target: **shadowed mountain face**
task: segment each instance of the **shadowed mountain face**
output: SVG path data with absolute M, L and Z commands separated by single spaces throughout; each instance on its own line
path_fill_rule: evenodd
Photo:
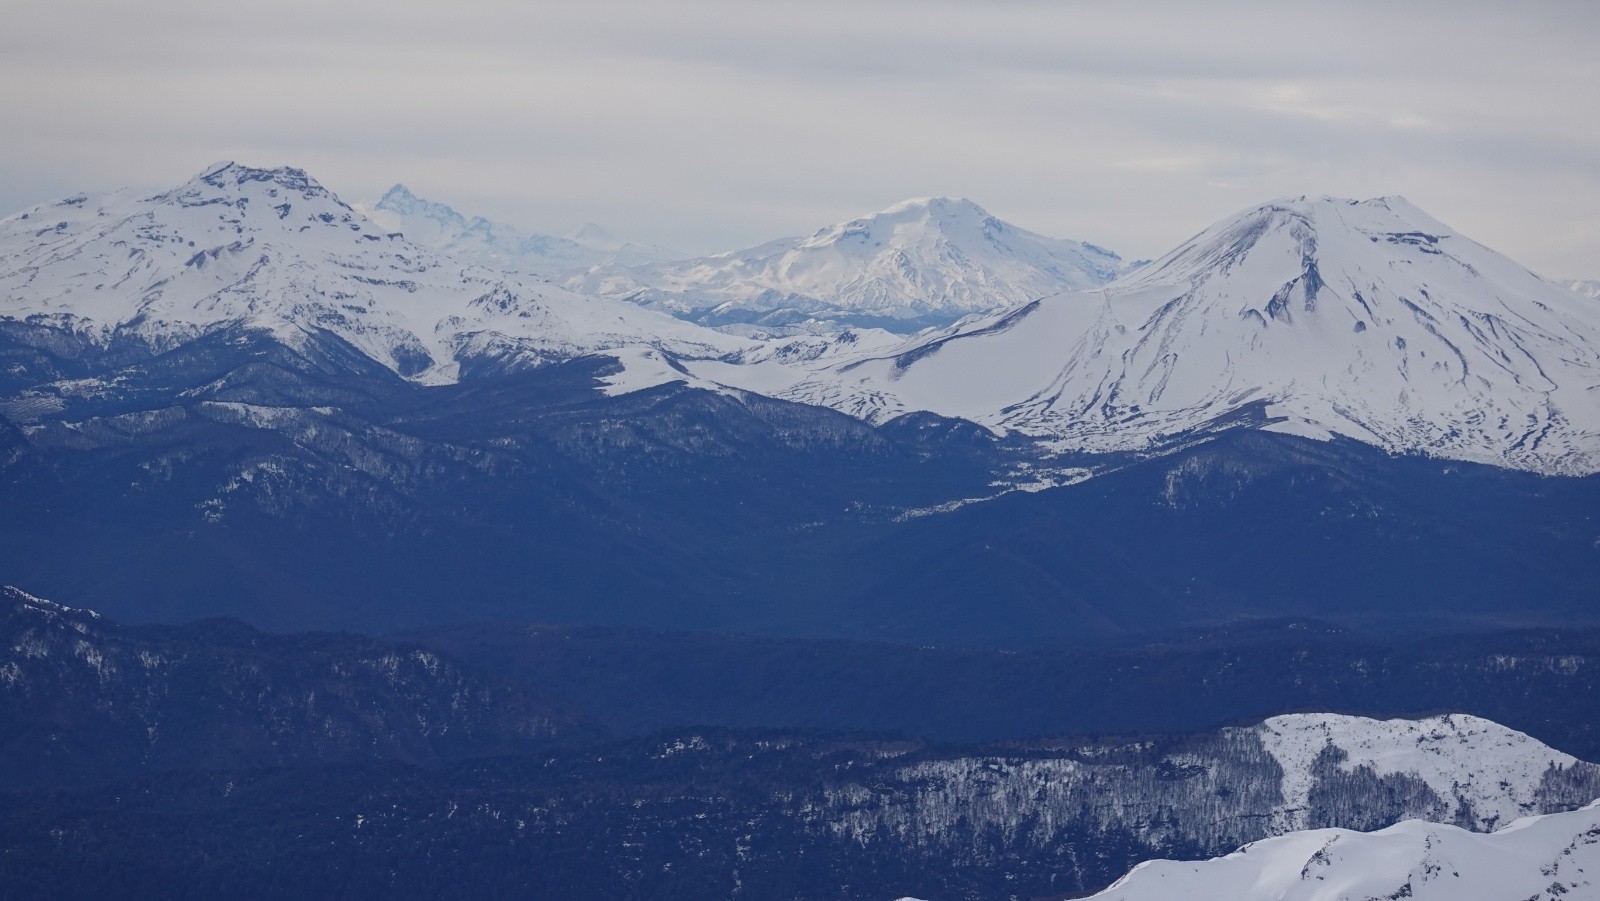
M 108 614 L 142 622 L 230 614 L 269 627 L 391 629 L 477 619 L 619 624 L 984 645 L 1098 639 L 1135 630 L 1284 615 L 1435 628 L 1595 622 L 1590 586 L 1600 577 L 1600 483 L 1386 454 L 1360 444 L 1236 430 L 1161 456 L 1084 459 L 1099 475 L 1063 489 L 995 495 L 996 473 L 1024 473 L 1029 447 L 956 421 L 913 415 L 874 426 L 825 408 L 670 384 L 613 397 L 604 388 L 613 364 L 602 356 L 434 387 L 409 384 L 327 334 L 292 348 L 259 331 L 223 331 L 161 354 L 88 348 L 15 328 L 0 335 L 9 378 L 37 383 L 85 372 L 116 390 L 12 394 L 0 438 L 0 542 L 7 579 L 73 604 L 109 600 Z

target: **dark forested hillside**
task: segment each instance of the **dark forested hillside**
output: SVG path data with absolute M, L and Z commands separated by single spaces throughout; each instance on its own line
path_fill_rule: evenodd
M 592 741 L 600 732 L 517 681 L 471 671 L 427 649 L 344 634 L 272 635 L 234 621 L 214 620 L 183 626 L 126 627 L 87 611 L 62 607 L 8 587 L 0 590 L 0 769 L 0 789 L 107 782 L 142 772 L 196 768 L 219 769 L 384 760 L 431 765 L 466 757 L 539 750 L 559 743 Z
M 1198 730 L 1294 711 L 1333 711 L 1385 718 L 1462 711 L 1502 722 L 1576 755 L 1600 759 L 1600 630 L 1539 630 L 1384 639 L 1311 621 L 1276 621 L 1166 634 L 1114 644 L 1010 651 L 600 628 L 513 626 L 468 626 L 408 634 L 407 639 L 529 682 L 626 734 L 692 725 L 750 728 L 809 728 L 893 731 L 934 741 L 983 742 L 1068 733 Z
M 268 634 L 228 619 L 177 626 L 126 626 L 6 588 L 0 631 L 0 883 L 18 897 L 233 897 L 264 896 L 625 898 L 1057 897 L 1100 887 L 1149 856 L 1211 856 L 1256 838 L 1310 825 L 1378 826 L 1416 815 L 1483 829 L 1514 815 L 1575 807 L 1600 794 L 1600 770 L 1558 752 L 1592 749 L 1597 639 L 1593 633 L 1506 633 L 1385 644 L 1310 622 L 1269 623 L 1104 647 L 993 651 L 588 628 L 466 627 L 386 640 L 331 633 Z M 1459 756 L 1446 778 L 1349 765 L 1340 735 L 1366 735 L 1408 753 Z M 1559 750 L 1474 717 L 1441 718 L 1416 728 L 1320 713 L 1255 722 L 1290 709 L 1414 715 L 1419 705 L 1507 718 Z M 651 735 L 608 739 L 606 729 Z
M 219 774 L 167 774 L 94 791 L 0 795 L 0 881 L 20 896 L 444 898 L 515 896 L 543 899 L 890 898 L 906 895 L 979 901 L 1071 896 L 1106 885 L 1138 861 L 1156 856 L 1209 856 L 1272 833 L 1283 771 L 1252 731 L 1242 730 L 1180 738 L 1152 736 L 983 751 L 928 748 L 915 743 L 793 734 L 689 732 L 597 747 L 423 770 L 391 764 Z M 1321 779 L 1319 824 L 1388 822 L 1438 813 L 1439 797 L 1426 786 L 1403 776 L 1340 782 L 1336 766 Z M 1600 770 L 1585 764 L 1545 776 L 1533 809 L 1566 809 L 1600 790 Z

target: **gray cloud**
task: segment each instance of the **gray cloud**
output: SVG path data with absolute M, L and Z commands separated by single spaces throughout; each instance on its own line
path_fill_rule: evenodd
M 10 210 L 77 190 L 126 184 L 155 188 L 179 181 L 215 158 L 303 165 L 348 199 L 369 199 L 398 179 L 427 195 L 531 228 L 558 232 L 591 218 L 622 233 L 698 252 L 799 232 L 917 194 L 966 195 L 1027 228 L 1096 241 L 1136 257 L 1157 254 L 1218 217 L 1283 193 L 1404 194 L 1449 223 L 1551 275 L 1600 276 L 1600 9 L 1585 3 L 1279 3 L 777 2 L 464 2 L 291 0 L 268 8 L 178 0 L 156 4 L 59 0 L 10 4 L 0 36 L 0 102 L 8 128 L 0 147 L 0 206 Z

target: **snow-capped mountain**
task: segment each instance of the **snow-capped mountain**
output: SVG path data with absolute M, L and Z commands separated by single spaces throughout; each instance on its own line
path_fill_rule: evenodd
M 367 212 L 371 219 L 387 230 L 401 232 L 409 240 L 464 262 L 512 272 L 545 276 L 607 264 L 638 265 L 678 255 L 662 248 L 620 240 L 600 226 L 589 222 L 563 237 L 527 233 L 506 224 L 492 222 L 480 216 L 468 218 L 448 205 L 418 197 L 402 184 L 395 185 Z
M 1139 865 L 1108 889 L 1091 897 L 1100 901 L 1344 901 L 1405 898 L 1420 901 L 1559 901 L 1600 897 L 1600 801 L 1579 810 L 1520 819 L 1489 835 L 1474 833 L 1456 827 L 1411 820 L 1369 834 L 1330 828 L 1298 832 L 1249 844 L 1227 856 L 1202 862 L 1150 861 Z
M 1564 285 L 1582 297 L 1592 300 L 1600 300 L 1600 280 L 1593 279 L 1565 281 Z
M 1265 204 L 1222 221 L 1158 260 L 1098 290 L 1048 297 L 801 378 L 783 394 L 880 421 L 914 409 L 969 419 L 992 428 L 1050 439 L 1064 451 L 1150 451 L 1220 426 L 1245 424 L 1317 438 L 1344 436 L 1387 449 L 1545 472 L 1579 474 L 1600 471 L 1600 307 L 1449 229 L 1398 196 L 1364 201 L 1303 197 Z M 715 377 L 736 382 L 746 374 L 720 370 Z
M 720 357 L 744 349 L 748 343 L 621 302 L 580 296 L 551 285 L 461 263 L 381 229 L 297 168 L 255 169 L 228 162 L 214 165 L 178 188 L 149 197 L 124 192 L 70 197 L 0 220 L 0 319 L 67 331 L 103 346 L 132 344 L 159 352 L 219 328 L 270 329 L 285 344 L 298 347 L 316 333 L 331 333 L 402 376 L 424 382 L 452 382 L 466 361 L 494 360 L 501 368 L 527 366 L 624 348 L 640 360 L 663 349 L 673 355 Z
M 809 237 L 785 238 L 709 257 L 641 266 L 607 265 L 568 280 L 566 286 L 589 293 L 622 298 L 698 322 L 721 326 L 752 323 L 770 327 L 795 326 L 815 321 L 893 328 L 902 333 L 1054 294 L 1102 285 L 1129 268 L 1116 254 L 1088 243 L 1045 237 L 1003 222 L 968 200 L 925 198 L 905 201 L 871 215 L 825 227 Z

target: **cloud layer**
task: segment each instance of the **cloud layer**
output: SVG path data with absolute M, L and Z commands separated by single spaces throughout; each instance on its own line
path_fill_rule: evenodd
M 1105 244 L 1131 257 L 1158 254 L 1211 221 L 1266 198 L 1290 194 L 1405 195 L 1446 222 L 1552 276 L 1600 276 L 1600 8 L 1581 2 L 1493 3 L 1060 3 L 869 0 L 788 2 L 514 2 L 510 0 L 281 2 L 270 7 L 173 0 L 159 4 L 61 0 L 10 5 L 0 37 L 0 102 L 7 133 L 0 145 L 0 208 L 11 210 L 80 189 L 174 184 L 217 158 L 302 165 L 349 200 L 371 199 L 396 180 L 425 195 L 533 229 L 560 232 L 591 219 L 632 237 L 703 253 L 804 231 L 914 195 L 967 196 L 1026 228 Z

